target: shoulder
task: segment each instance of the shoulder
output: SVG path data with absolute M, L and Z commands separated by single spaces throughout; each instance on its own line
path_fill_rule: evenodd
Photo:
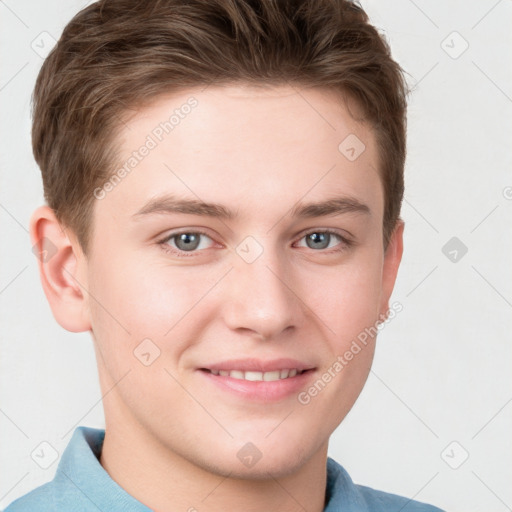
M 328 457 L 327 468 L 328 483 L 327 488 L 328 502 L 324 512 L 335 512 L 339 510 L 345 510 L 361 512 L 444 512 L 443 510 L 428 504 L 417 501 L 413 499 L 381 491 L 362 485 L 354 484 L 351 478 L 345 469 L 339 463 Z
M 85 480 L 93 485 L 97 480 L 94 463 L 98 465 L 94 451 L 103 438 L 104 431 L 87 427 L 78 427 L 74 433 L 62 455 L 54 476 L 52 480 L 34 489 L 15 500 L 6 508 L 3 512 L 42 512 L 57 511 L 61 512 L 97 510 L 92 501 L 90 489 L 86 489 L 83 484 Z
M 75 429 L 72 437 L 62 455 L 53 480 L 36 488 L 13 502 L 3 512 L 98 512 L 99 510 L 113 512 L 151 512 L 148 508 L 131 496 L 114 481 L 110 477 L 100 464 L 99 460 L 105 433 L 104 429 L 95 429 L 88 427 L 80 426 Z
M 12 502 L 3 512 L 43 512 L 55 510 L 54 508 L 53 491 L 53 482 L 49 482 L 36 488 Z
M 22 496 L 12 502 L 3 512 L 88 512 L 98 512 L 98 507 L 96 507 L 92 500 L 73 486 L 67 485 L 57 477 L 57 478 L 34 489 Z
M 368 506 L 369 511 L 390 512 L 400 511 L 403 512 L 443 512 L 441 509 L 431 505 L 398 495 L 376 490 L 372 488 L 360 485 L 354 485 Z

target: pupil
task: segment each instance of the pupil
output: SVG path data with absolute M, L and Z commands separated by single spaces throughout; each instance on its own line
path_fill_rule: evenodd
M 176 244 L 180 250 L 192 250 L 198 247 L 199 236 L 192 233 L 184 233 L 178 236 L 178 240 Z
M 322 248 L 322 249 L 327 247 L 329 243 L 329 239 L 330 235 L 329 233 L 313 233 L 308 236 L 309 240 L 313 242 L 313 246 L 310 248 Z

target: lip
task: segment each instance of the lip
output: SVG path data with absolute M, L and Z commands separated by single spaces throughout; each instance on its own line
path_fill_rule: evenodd
M 296 394 L 305 387 L 316 372 L 314 366 L 292 359 L 283 358 L 269 361 L 264 361 L 256 359 L 243 359 L 231 360 L 213 364 L 197 369 L 197 373 L 204 379 L 222 391 L 243 399 L 245 401 L 261 402 L 265 403 L 272 402 L 278 402 Z M 251 381 L 213 374 L 206 370 L 225 370 L 258 371 L 262 372 L 273 371 L 280 369 L 291 369 L 295 368 L 303 372 L 293 377 L 272 381 Z
M 225 370 L 230 371 L 235 370 L 268 372 L 283 369 L 291 369 L 295 368 L 301 371 L 315 369 L 314 365 L 308 364 L 295 359 L 283 358 L 268 360 L 267 361 L 254 358 L 248 358 L 244 359 L 233 359 L 207 365 L 199 368 L 200 369 L 217 370 Z

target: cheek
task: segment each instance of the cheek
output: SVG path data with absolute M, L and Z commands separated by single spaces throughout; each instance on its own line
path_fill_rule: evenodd
M 308 292 L 311 307 L 327 328 L 326 334 L 332 341 L 333 349 L 339 352 L 366 328 L 374 324 L 378 319 L 381 289 L 381 269 L 375 257 L 365 258 L 355 258 L 352 264 L 343 265 L 321 275 L 321 279 L 316 278 L 316 287 Z
M 324 386 L 321 382 L 305 390 L 300 403 L 307 404 L 306 409 L 314 416 L 324 416 L 327 430 L 333 430 L 345 416 L 353 405 L 360 393 L 368 376 L 374 354 L 380 298 L 381 280 L 381 268 L 375 255 L 379 252 L 368 250 L 366 254 L 361 253 L 352 263 L 339 267 L 329 275 L 323 275 L 323 293 L 317 288 L 314 295 L 315 311 L 326 326 L 324 332 L 328 349 L 323 366 L 319 374 L 319 379 L 328 383 Z
M 143 339 L 150 338 L 168 356 L 176 355 L 185 348 L 185 341 L 199 323 L 190 319 L 198 320 L 196 314 L 200 311 L 206 316 L 204 309 L 196 307 L 218 279 L 214 278 L 218 272 L 221 277 L 223 270 L 199 273 L 197 267 L 187 266 L 170 268 L 164 264 L 146 260 L 128 255 L 110 259 L 100 259 L 91 268 L 89 281 L 91 298 L 90 303 L 91 317 L 95 339 L 104 346 L 106 351 L 110 354 L 112 363 L 123 360 L 124 364 L 134 358 L 132 352 Z

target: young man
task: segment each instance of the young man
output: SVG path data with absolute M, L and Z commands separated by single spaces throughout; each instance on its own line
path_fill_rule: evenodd
M 106 421 L 106 430 L 78 427 L 60 461 L 54 480 L 12 503 L 7 512 L 59 510 L 157 511 L 434 511 L 438 508 L 354 484 L 344 469 L 327 455 L 329 437 L 352 407 L 364 385 L 372 363 L 378 323 L 385 320 L 402 253 L 403 222 L 399 217 L 403 191 L 406 89 L 401 70 L 360 7 L 344 0 L 273 1 L 269 0 L 150 1 L 108 0 L 87 6 L 69 24 L 39 74 L 34 97 L 33 149 L 42 171 L 46 202 L 31 216 L 31 241 L 39 247 L 41 280 L 56 320 L 69 332 L 91 331 L 96 353 Z

